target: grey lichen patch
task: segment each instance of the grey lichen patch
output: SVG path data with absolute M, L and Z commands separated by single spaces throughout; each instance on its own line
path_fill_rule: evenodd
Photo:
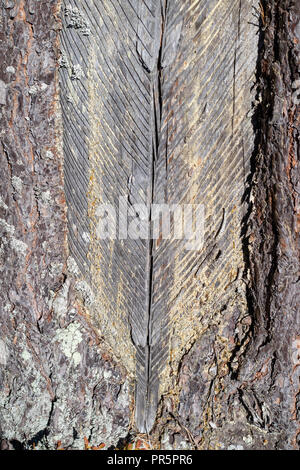
M 65 7 L 65 17 L 66 23 L 68 28 L 73 28 L 80 31 L 84 36 L 89 36 L 91 33 L 90 28 L 88 22 L 84 16 L 83 13 L 81 13 L 77 7 L 70 5 L 69 5 Z
M 47 437 L 48 445 L 54 449 L 58 441 L 61 441 L 63 447 L 69 446 L 73 449 L 83 450 L 85 445 L 83 436 L 87 437 L 91 446 L 96 446 L 104 442 L 106 450 L 111 445 L 116 445 L 119 439 L 128 433 L 129 417 L 125 410 L 128 410 L 128 383 L 119 384 L 118 378 L 114 377 L 109 381 L 104 380 L 101 369 L 91 366 L 90 373 L 89 383 L 92 393 L 86 395 L 84 403 L 79 399 L 76 403 L 76 409 L 70 408 L 69 396 L 75 395 L 74 384 L 69 380 L 70 385 L 58 386 L 57 391 L 57 399 L 54 405 L 52 417 L 52 421 L 55 425 L 53 432 Z M 74 435 L 74 429 L 78 431 L 78 435 Z M 67 394 L 65 388 L 68 387 L 68 392 Z M 80 429 L 77 427 L 80 422 Z
M 39 210 L 46 206 L 50 206 L 52 204 L 53 200 L 52 199 L 51 192 L 48 188 L 46 191 L 41 190 L 39 187 L 35 187 L 34 190 L 35 197 L 38 204 Z
M 20 255 L 23 256 L 25 256 L 27 252 L 28 248 L 27 244 L 22 241 L 17 239 L 14 237 L 12 237 L 10 241 L 11 248 Z
M 22 178 L 16 177 L 18 176 L 14 176 L 11 178 L 11 182 L 14 190 L 18 195 L 22 195 L 23 183 L 21 179 Z
M 32 356 L 29 352 L 28 349 L 24 349 L 21 354 L 22 359 L 26 362 L 30 361 L 31 359 L 32 361 Z
M 75 277 L 79 276 L 80 272 L 80 271 L 76 262 L 74 258 L 70 256 L 69 256 L 67 260 L 67 265 L 68 273 L 73 276 Z
M 0 219 L 0 228 L 9 235 L 13 235 L 15 231 L 15 227 L 14 226 L 7 223 L 4 219 Z
M 54 159 L 54 155 L 52 151 L 48 149 L 43 149 L 41 152 L 41 158 L 47 160 L 52 160 Z
M 243 437 L 243 440 L 247 446 L 251 446 L 253 442 L 253 438 L 249 433 L 248 435 Z
M 51 276 L 51 277 L 55 277 L 60 275 L 62 273 L 63 269 L 63 263 L 59 262 L 55 262 L 51 263 L 49 268 L 49 272 Z
M 13 66 L 9 66 L 6 68 L 6 72 L 9 73 L 10 73 L 14 74 L 15 72 L 15 68 Z
M 34 435 L 46 428 L 51 408 L 51 401 L 47 387 L 47 379 L 40 372 L 38 363 L 28 345 L 25 325 L 19 325 L 16 330 L 17 343 L 12 347 L 8 338 L 6 346 L 10 352 L 9 360 L 11 365 L 4 371 L 2 386 L 0 388 L 0 404 L 1 426 L 5 431 L 5 438 L 9 440 L 14 439 L 22 441 L 26 440 L 26 436 Z M 15 374 L 15 367 L 19 366 L 18 370 L 23 372 Z
M 15 227 L 9 224 L 4 220 L 0 218 L 0 228 L 10 236 L 9 240 L 2 236 L 1 238 L 2 244 L 7 244 L 9 241 L 11 249 L 13 250 L 18 254 L 22 256 L 25 256 L 27 252 L 28 248 L 27 244 L 22 241 L 17 239 L 13 236 L 15 232 Z
M 68 307 L 68 296 L 70 284 L 70 280 L 68 279 L 67 279 L 57 295 L 54 298 L 52 305 L 53 310 L 57 317 L 58 318 L 64 317 L 67 313 Z
M 1 79 L 0 82 L 0 105 L 6 105 L 6 96 L 7 92 L 6 85 Z
M 294 91 L 292 97 L 292 98 L 294 105 L 298 105 L 300 102 L 300 79 L 293 81 L 292 87 Z
M 48 87 L 48 85 L 46 83 L 42 82 L 41 83 L 35 84 L 29 87 L 28 90 L 28 94 L 33 96 L 41 92 L 45 91 Z
M 9 356 L 9 352 L 5 342 L 3 341 L 5 340 L 0 339 L 0 365 L 4 365 L 4 367 L 7 363 L 8 357 Z
M 91 288 L 86 281 L 83 280 L 78 282 L 75 285 L 75 290 L 78 292 L 86 306 L 89 307 L 94 303 L 94 295 Z
M 28 91 L 29 95 L 36 95 L 38 93 L 39 89 L 37 85 L 31 85 L 33 86 L 29 87 Z
M 50 190 L 46 190 L 48 191 L 41 192 L 40 198 L 42 203 L 47 205 L 51 203 L 51 195 Z
M 0 208 L 4 208 L 2 209 L 7 210 L 8 208 L 8 207 L 3 200 L 1 196 L 0 197 Z
M 32 367 L 28 366 L 24 369 L 24 373 L 22 376 L 23 380 L 27 380 L 30 386 L 23 386 L 18 379 L 14 385 L 19 387 L 18 392 L 18 396 L 13 403 L 13 409 L 9 398 L 3 393 L 0 394 L 0 398 L 1 420 L 2 424 L 5 428 L 5 436 L 7 440 L 16 439 L 22 441 L 25 436 L 34 435 L 46 428 L 51 407 L 51 402 L 48 394 L 46 390 L 42 379 Z M 32 405 L 38 395 L 39 404 L 38 407 L 39 411 L 37 414 L 36 408 Z M 26 420 L 23 419 L 26 414 Z
M 124 436 L 124 432 L 128 423 L 128 417 L 124 416 L 121 411 L 122 410 L 128 409 L 129 386 L 126 380 L 123 385 L 118 385 L 113 377 L 109 380 L 102 378 L 95 388 L 97 400 L 92 401 L 89 412 L 90 416 L 89 423 L 89 430 L 87 427 L 86 432 L 90 432 L 89 440 L 91 445 L 98 445 L 101 441 L 105 443 L 107 448 L 112 444 L 118 442 L 119 438 Z M 97 402 L 100 398 L 104 390 L 109 390 L 109 383 L 112 388 L 110 393 L 112 397 L 106 396 L 105 398 L 101 403 L 101 407 L 97 406 Z M 117 423 L 111 412 L 112 400 L 114 400 L 116 410 L 120 410 L 119 418 Z
M 81 356 L 78 350 L 77 350 L 79 345 L 82 341 L 81 324 L 78 322 L 72 322 L 68 327 L 63 329 L 58 332 L 55 338 L 61 345 L 61 349 L 64 354 L 67 358 L 72 360 L 76 368 L 80 364 L 81 360 Z

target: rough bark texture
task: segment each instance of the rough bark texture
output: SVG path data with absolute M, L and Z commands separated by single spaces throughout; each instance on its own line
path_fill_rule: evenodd
M 239 209 L 234 228 L 237 232 L 224 238 L 241 243 L 241 250 L 235 246 L 233 267 L 237 269 L 233 277 L 223 268 L 218 246 L 209 262 L 208 281 L 219 267 L 225 281 L 211 287 L 202 285 L 201 315 L 190 317 L 199 325 L 186 348 L 178 348 L 178 358 L 170 365 L 172 390 L 166 387 L 160 401 L 154 428 L 146 439 L 151 447 L 166 449 L 299 449 L 299 333 L 300 282 L 299 201 L 300 187 L 299 164 L 299 44 L 300 40 L 299 7 L 294 0 L 270 0 L 252 12 L 259 34 L 252 128 L 237 128 L 247 121 L 238 99 L 244 83 L 237 73 L 246 78 L 249 71 L 242 58 L 254 44 L 243 34 L 243 21 L 239 19 L 234 33 L 232 56 L 225 55 L 233 70 L 228 87 L 232 89 L 233 98 L 228 116 L 232 142 L 238 143 L 237 155 L 246 157 L 243 175 L 237 169 L 233 175 L 241 185 Z M 103 444 L 123 448 L 137 437 L 133 408 L 134 386 L 131 367 L 117 358 L 107 342 L 92 325 L 98 326 L 90 314 L 91 294 L 74 261 L 69 255 L 70 229 L 66 215 L 62 138 L 66 125 L 62 126 L 58 81 L 60 21 L 58 1 L 7 1 L 1 2 L 0 64 L 1 162 L 0 223 L 1 230 L 0 435 L 2 448 L 81 448 Z M 181 148 L 176 136 L 182 132 L 176 101 L 178 83 L 172 84 L 182 57 L 160 74 L 162 123 L 169 123 L 168 132 L 174 131 L 175 142 L 162 140 L 158 153 L 165 151 L 166 147 Z M 211 13 L 199 2 L 188 16 L 187 31 L 194 21 L 193 12 L 197 11 L 199 34 L 194 36 L 195 45 L 205 30 L 205 20 Z M 196 132 L 203 126 L 199 120 L 196 127 L 185 129 L 185 142 L 197 153 L 196 141 L 202 151 L 206 144 Z M 242 1 L 228 3 L 237 19 L 250 8 Z M 221 204 L 209 229 L 218 235 L 223 212 Z M 248 174 L 247 153 L 251 145 L 245 145 L 244 135 L 250 136 L 254 146 Z M 182 37 L 180 54 L 191 54 L 187 33 L 186 45 Z M 89 36 L 87 23 L 74 24 L 80 34 Z M 221 247 L 227 257 L 233 256 L 225 242 Z M 147 67 L 147 58 L 138 48 L 138 52 Z M 202 180 L 193 166 L 195 182 Z M 191 113 L 199 113 L 199 107 L 188 107 Z M 210 300 L 209 293 L 213 297 L 220 292 L 220 300 Z M 207 247 L 209 255 L 215 247 L 213 243 Z M 176 110 L 174 118 L 169 111 L 171 105 Z M 65 56 L 60 56 L 60 65 L 65 65 Z M 217 182 L 206 181 L 208 188 Z M 203 261 L 200 257 L 198 264 L 203 270 Z M 226 128 L 226 123 L 220 122 L 221 130 Z M 162 124 L 161 137 L 167 129 Z M 232 157 L 229 151 L 227 155 L 229 165 Z M 231 209 L 230 201 L 223 204 Z M 199 69 L 193 68 L 196 78 Z M 186 296 L 185 307 L 190 307 Z M 218 75 L 212 79 L 218 83 Z
M 298 449 L 299 445 L 299 271 L 299 89 L 299 3 L 288 1 L 273 1 L 262 4 L 260 23 L 261 43 L 257 72 L 258 88 L 258 102 L 253 122 L 256 132 L 256 146 L 252 159 L 252 168 L 248 190 L 245 195 L 249 208 L 243 224 L 245 263 L 247 282 L 249 317 L 237 323 L 232 315 L 229 319 L 234 344 L 230 358 L 222 359 L 223 344 L 217 331 L 212 331 L 201 338 L 184 358 L 179 375 L 180 392 L 179 407 L 175 408 L 173 424 L 188 429 L 199 448 L 244 449 Z M 216 365 L 218 372 L 214 378 L 209 378 L 209 370 Z M 170 402 L 162 413 L 170 413 Z M 252 326 L 245 334 L 243 330 L 247 324 Z
M 1 6 L 0 81 L 1 113 L 1 306 L 1 395 L 0 430 L 3 448 L 55 448 L 61 444 L 65 448 L 83 448 L 85 436 L 93 446 L 104 443 L 108 446 L 116 443 L 126 432 L 129 420 L 128 384 L 123 371 L 112 359 L 107 349 L 95 335 L 74 303 L 72 280 L 67 268 L 66 225 L 66 208 L 62 178 L 62 160 L 57 83 L 58 33 L 60 26 L 57 1 L 28 2 L 2 1 Z M 68 264 L 72 273 L 72 264 Z

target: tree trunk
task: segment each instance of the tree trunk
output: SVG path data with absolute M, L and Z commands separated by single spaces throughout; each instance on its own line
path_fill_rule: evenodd
M 299 449 L 299 276 L 300 272 L 299 221 L 299 43 L 300 39 L 299 6 L 292 0 L 251 1 L 129 0 L 1 1 L 0 64 L 1 173 L 0 198 L 1 257 L 0 404 L 0 440 L 2 449 L 152 448 L 169 449 Z M 185 238 L 164 238 L 164 227 L 157 222 L 158 236 L 140 236 L 144 220 L 149 224 L 159 203 L 163 208 L 188 205 L 202 209 L 201 236 L 193 247 Z M 120 219 L 116 232 L 103 239 L 101 220 L 113 207 L 105 226 L 125 211 L 119 212 L 120 200 L 128 212 L 129 224 L 120 236 Z M 174 214 L 169 221 L 173 232 L 178 226 Z M 143 204 L 149 211 L 137 215 Z

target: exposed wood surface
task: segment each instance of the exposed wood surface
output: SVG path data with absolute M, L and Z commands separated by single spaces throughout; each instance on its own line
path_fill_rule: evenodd
M 136 401 L 137 426 L 142 431 L 151 431 L 159 398 L 174 385 L 175 372 L 183 354 L 211 323 L 219 321 L 229 285 L 235 282 L 237 293 L 231 304 L 242 316 L 246 310 L 245 289 L 240 278 L 244 269 L 240 229 L 244 209 L 241 203 L 254 141 L 251 120 L 251 88 L 254 84 L 257 54 L 257 27 L 251 23 L 256 2 L 225 1 L 217 3 L 154 0 L 147 3 L 141 2 L 103 1 L 101 6 L 95 1 L 67 2 L 62 37 L 63 52 L 67 65 L 62 71 L 61 91 L 65 130 L 64 135 L 66 188 L 69 210 L 69 236 L 71 250 L 85 278 L 89 280 L 96 297 L 94 320 L 137 382 Z M 129 204 L 202 204 L 205 212 L 205 237 L 204 248 L 188 251 L 185 240 L 97 240 L 98 203 L 110 203 L 117 209 L 120 196 L 126 197 Z M 71 73 L 77 67 L 82 74 L 77 81 Z M 87 241 L 87 233 L 91 241 L 86 262 Z

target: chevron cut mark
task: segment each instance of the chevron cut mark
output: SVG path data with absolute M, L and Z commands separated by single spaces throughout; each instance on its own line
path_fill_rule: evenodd
M 242 277 L 244 265 L 241 237 L 241 226 L 244 210 L 242 202 L 254 140 L 251 119 L 251 105 L 257 57 L 257 39 L 254 13 L 259 1 L 233 0 L 206 1 L 160 0 L 71 0 L 64 2 L 61 41 L 61 99 L 64 124 L 65 182 L 68 211 L 70 253 L 77 263 L 83 279 L 91 286 L 95 300 L 89 311 L 92 322 L 125 366 L 136 384 L 135 401 L 136 426 L 140 432 L 149 432 L 153 425 L 160 396 L 176 387 L 176 375 L 182 357 L 196 339 L 225 316 L 247 314 L 245 289 Z M 175 204 L 203 204 L 205 208 L 205 244 L 201 251 L 186 251 L 182 240 L 100 239 L 97 234 L 99 204 L 108 203 L 118 208 L 119 196 L 124 196 L 130 205 L 158 203 Z

